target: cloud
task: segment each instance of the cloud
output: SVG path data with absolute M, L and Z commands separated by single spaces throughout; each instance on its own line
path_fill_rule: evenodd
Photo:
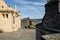
M 36 17 L 39 18 L 40 17 L 40 18 L 43 18 L 44 15 L 44 13 L 42 13 L 42 11 L 41 11 L 37 8 L 36 7 L 25 7 L 25 8 L 21 8 L 21 12 L 22 12 L 22 17 L 24 17 L 24 16 L 26 17 L 28 17 L 28 16 L 32 18 Z M 24 10 L 23 12 L 22 10 Z M 23 15 L 24 13 L 25 15 Z M 33 15 L 34 14 L 34 15 Z M 26 16 L 25 16 L 26 15 Z
M 14 2 L 18 4 L 22 4 L 18 6 L 18 9 L 21 11 L 22 14 L 22 17 L 30 16 L 31 17 L 32 16 L 33 17 L 33 15 L 32 14 L 34 14 L 34 16 L 39 18 L 40 17 L 40 18 L 43 18 L 44 15 L 43 14 L 44 14 L 44 9 L 41 8 L 42 6 L 41 5 L 45 5 L 45 3 L 44 2 L 36 2 L 35 0 L 33 3 L 32 1 L 26 1 L 26 0 L 13 0 Z M 24 5 L 21 7 L 21 5 Z M 39 6 L 39 8 L 37 6 Z M 39 9 L 40 8 L 40 9 Z
M 23 0 L 11 0 L 14 1 L 16 3 L 18 3 L 26 5 L 28 4 L 33 5 L 37 5 L 38 6 L 46 4 L 42 2 L 37 2 L 33 1 L 35 2 Z
M 46 3 L 35 2 L 31 4 L 35 5 L 44 5 Z
M 26 6 L 26 7 L 23 7 L 19 9 L 21 10 L 21 13 L 22 11 L 24 12 L 25 11 L 28 12 L 28 11 L 31 11 L 39 14 L 42 13 L 42 11 L 44 11 L 44 9 L 42 9 L 43 7 L 38 8 L 38 7 Z M 25 10 L 23 11 L 23 10 Z

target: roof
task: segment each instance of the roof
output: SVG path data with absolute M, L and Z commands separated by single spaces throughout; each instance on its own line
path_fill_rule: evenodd
M 14 9 L 10 7 L 6 4 L 4 0 L 0 0 L 0 11 L 12 11 L 19 12 Z

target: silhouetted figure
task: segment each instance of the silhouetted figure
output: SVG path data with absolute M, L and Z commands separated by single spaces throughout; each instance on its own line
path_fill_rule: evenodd
M 30 26 L 27 27 L 30 29 Z
M 25 28 L 26 29 L 27 29 L 26 25 Z

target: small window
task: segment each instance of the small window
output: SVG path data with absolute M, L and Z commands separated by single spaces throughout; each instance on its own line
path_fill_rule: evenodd
M 4 8 L 4 6 L 1 7 Z
M 15 24 L 15 17 L 13 15 L 13 24 Z
M 7 19 L 8 18 L 8 14 L 6 14 Z

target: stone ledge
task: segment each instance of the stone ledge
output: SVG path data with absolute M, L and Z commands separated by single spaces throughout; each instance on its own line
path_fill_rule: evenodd
M 45 35 L 41 36 L 46 40 L 60 40 L 60 33 L 56 33 L 58 34 L 53 34 Z

